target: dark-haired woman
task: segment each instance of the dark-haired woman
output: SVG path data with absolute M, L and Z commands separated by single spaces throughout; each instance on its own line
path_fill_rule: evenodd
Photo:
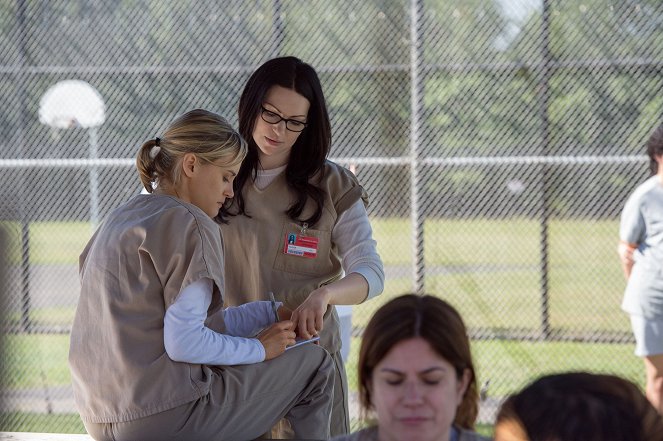
M 644 359 L 646 375 L 646 395 L 658 412 L 663 414 L 663 124 L 660 124 L 651 135 L 647 143 L 647 152 L 650 159 L 650 168 L 652 175 L 648 180 L 638 186 L 626 202 L 621 216 L 618 251 L 627 282 L 622 307 L 630 316 L 636 343 L 635 354 Z
M 613 375 L 584 372 L 563 372 L 544 376 L 532 382 L 516 393 L 508 397 L 501 405 L 497 414 L 494 441 L 663 441 L 663 420 L 637 386 L 628 380 Z
M 486 441 L 487 439 L 473 431 L 478 412 L 479 397 L 477 383 L 467 330 L 459 313 L 447 302 L 429 295 L 406 294 L 390 301 L 377 310 L 365 328 L 358 361 L 358 380 L 359 398 L 366 417 L 374 416 L 375 422 L 367 428 L 349 435 L 337 437 L 335 441 Z
M 320 336 L 320 344 L 329 351 L 335 361 L 337 374 L 335 382 L 331 429 L 332 435 L 348 433 L 347 381 L 340 352 L 341 342 L 338 317 L 334 305 L 358 304 L 382 292 L 384 279 L 383 269 L 366 211 L 367 197 L 365 191 L 350 171 L 326 159 L 331 148 L 331 128 L 322 88 L 316 72 L 311 66 L 294 57 L 282 57 L 267 61 L 250 76 L 241 96 L 239 106 L 239 130 L 249 145 L 249 151 L 235 181 L 235 197 L 221 212 L 226 223 L 222 228 L 227 259 L 225 269 L 228 301 L 237 305 L 256 300 L 264 300 L 270 291 L 293 312 L 292 317 L 300 337 Z

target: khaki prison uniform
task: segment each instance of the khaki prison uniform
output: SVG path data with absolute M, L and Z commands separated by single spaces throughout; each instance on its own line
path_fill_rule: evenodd
M 333 363 L 325 351 L 314 346 L 294 349 L 268 362 L 239 366 L 211 366 L 172 361 L 165 352 L 163 328 L 165 312 L 187 285 L 202 278 L 209 278 L 215 283 L 208 315 L 218 311 L 223 303 L 223 246 L 218 225 L 197 207 L 172 197 L 160 195 L 139 195 L 114 211 L 94 235 L 80 257 L 81 293 L 71 334 L 69 358 L 75 402 L 87 430 L 97 440 L 185 440 L 208 439 L 241 440 L 256 438 L 284 416 L 291 420 L 300 438 L 325 438 L 329 431 L 320 428 L 328 424 L 331 405 L 330 385 L 333 381 Z
M 258 300 L 266 300 L 269 291 L 273 292 L 277 299 L 293 310 L 301 304 L 313 290 L 340 279 L 343 272 L 337 247 L 331 240 L 332 230 L 339 216 L 361 198 L 367 203 L 367 194 L 350 171 L 328 160 L 324 167 L 324 178 L 318 184 L 319 174 L 310 180 L 325 192 L 322 216 L 318 223 L 304 232 L 304 236 L 313 236 L 319 239 L 317 257 L 311 258 L 284 254 L 284 246 L 290 233 L 302 234 L 302 223 L 293 222 L 285 213 L 295 199 L 285 180 L 285 171 L 279 175 L 263 190 L 258 190 L 252 182 L 247 183 L 242 191 L 248 216 L 230 216 L 228 224 L 222 225 L 226 259 L 226 302 L 232 306 Z M 331 427 L 332 436 L 348 433 L 349 429 L 347 378 L 340 353 L 341 341 L 338 316 L 335 307 L 330 305 L 324 315 L 324 325 L 319 343 L 332 355 L 336 368 L 336 375 Z M 314 212 L 315 205 L 310 197 L 300 218 L 305 219 Z M 236 213 L 237 205 L 231 205 L 230 213 Z

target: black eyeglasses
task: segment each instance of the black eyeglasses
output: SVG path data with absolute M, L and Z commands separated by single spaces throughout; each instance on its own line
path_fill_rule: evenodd
M 306 128 L 307 124 L 301 121 L 293 119 L 286 119 L 282 117 L 276 113 L 268 110 L 261 106 L 261 118 L 266 122 L 270 124 L 277 124 L 281 122 L 281 121 L 285 121 L 286 128 L 290 131 L 295 132 L 301 132 Z

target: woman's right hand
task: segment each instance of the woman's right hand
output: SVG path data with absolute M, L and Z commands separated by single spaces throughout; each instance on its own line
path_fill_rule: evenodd
M 638 246 L 637 244 L 632 244 L 624 241 L 620 241 L 618 245 L 617 251 L 620 258 L 625 277 L 628 280 L 630 276 L 632 268 L 634 264 L 634 259 L 633 255 Z
M 295 342 L 295 334 L 293 321 L 285 320 L 273 324 L 259 333 L 257 337 L 265 349 L 265 360 L 270 360 L 284 353 L 286 346 L 293 345 Z

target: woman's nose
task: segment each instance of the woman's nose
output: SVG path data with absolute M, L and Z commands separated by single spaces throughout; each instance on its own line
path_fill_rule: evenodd
M 414 404 L 418 404 L 422 402 L 423 398 L 423 394 L 420 385 L 413 383 L 409 383 L 405 385 L 404 394 L 404 402 L 411 405 Z
M 284 120 L 280 120 L 279 122 L 271 124 L 273 129 L 276 133 L 283 133 L 286 129 L 286 123 Z

